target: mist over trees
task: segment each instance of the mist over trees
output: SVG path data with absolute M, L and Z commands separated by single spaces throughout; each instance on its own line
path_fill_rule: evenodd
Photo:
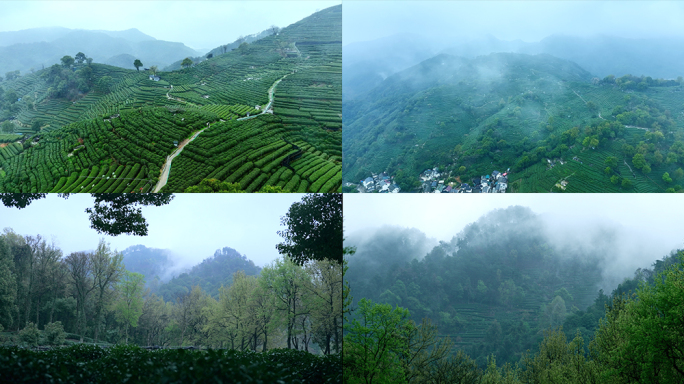
M 449 336 L 456 348 L 465 351 L 482 367 L 486 366 L 488 355 L 495 354 L 499 363 L 517 363 L 526 350 L 535 348 L 544 335 L 544 330 L 563 326 L 572 333 L 579 331 L 586 341 L 592 338 L 599 318 L 603 317 L 603 306 L 611 300 L 601 289 L 625 278 L 612 275 L 608 268 L 617 263 L 616 255 L 621 254 L 624 233 L 603 229 L 592 236 L 589 230 L 569 239 L 553 232 L 572 230 L 572 225 L 558 225 L 549 231 L 547 223 L 550 219 L 538 216 L 528 208 L 514 206 L 492 211 L 467 226 L 449 242 L 430 243 L 420 231 L 387 227 L 369 233 L 348 236 L 345 245 L 356 246 L 357 253 L 348 257 L 349 269 L 345 277 L 350 285 L 355 306 L 361 298 L 405 308 L 410 311 L 410 319 L 419 324 L 423 318 L 430 318 L 440 336 Z M 580 240 L 586 242 L 575 247 L 572 242 Z
M 590 382 L 677 382 L 681 381 L 680 337 L 671 324 L 682 310 L 677 289 L 684 267 L 682 251 L 675 251 L 655 262 L 651 268 L 638 268 L 631 277 L 627 274 L 609 296 L 597 287 L 604 285 L 604 270 L 624 235 L 607 229 L 591 236 L 589 231 L 574 239 L 585 240 L 574 247 L 548 230 L 545 221 L 527 208 L 515 206 L 490 212 L 467 226 L 449 242 L 441 242 L 426 253 L 397 254 L 398 263 L 391 263 L 395 251 L 389 244 L 403 241 L 405 232 L 381 228 L 376 236 L 371 232 L 347 239 L 344 245 L 357 247 L 357 253 L 347 256 L 349 268 L 345 278 L 349 283 L 354 304 L 345 326 L 345 376 L 352 382 L 473 382 L 503 383 L 560 381 L 573 383 Z M 413 345 L 411 334 L 422 329 Z M 551 231 L 563 230 L 560 224 Z

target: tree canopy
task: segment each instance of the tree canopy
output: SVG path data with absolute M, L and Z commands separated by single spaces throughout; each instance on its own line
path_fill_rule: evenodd
M 343 251 L 341 244 L 343 239 L 342 210 L 342 194 L 310 194 L 303 197 L 301 202 L 293 203 L 286 215 L 281 218 L 281 224 L 288 228 L 283 231 L 278 231 L 279 235 L 286 240 L 282 243 L 275 246 L 281 254 L 287 255 L 296 263 L 300 265 L 310 260 L 321 260 L 325 259 L 342 263 Z
M 89 214 L 91 225 L 98 233 L 112 235 L 128 234 L 146 237 L 148 225 L 141 212 L 141 206 L 159 206 L 168 204 L 173 198 L 173 194 L 91 194 L 95 199 L 95 204 L 93 208 L 88 208 L 84 211 Z M 6 207 L 26 208 L 32 201 L 44 198 L 48 194 L 42 193 L 2 193 L 0 199 Z M 69 194 L 58 194 L 62 197 L 68 198 Z

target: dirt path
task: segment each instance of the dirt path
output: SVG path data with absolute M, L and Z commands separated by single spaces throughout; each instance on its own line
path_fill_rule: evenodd
M 286 77 L 293 73 L 290 73 L 285 75 L 276 81 L 274 83 L 269 89 L 268 92 L 269 100 L 268 104 L 264 107 L 261 113 L 251 116 L 236 119 L 239 121 L 251 119 L 263 114 L 267 113 L 271 108 L 274 100 L 274 94 L 276 86 Z
M 167 183 L 170 172 L 173 159 L 179 155 L 184 147 L 186 145 L 196 138 L 205 130 L 211 127 L 211 123 L 210 125 L 194 134 L 191 138 L 184 140 L 179 144 L 177 149 L 173 153 L 167 157 L 166 161 L 161 170 L 159 181 L 154 187 L 153 192 L 159 192 Z M 253 118 L 265 113 L 271 108 L 274 98 L 274 92 L 277 84 L 290 74 L 285 75 L 276 81 L 274 83 L 268 90 L 269 102 L 260 114 L 236 119 L 239 120 L 245 120 Z M 167 98 L 172 99 L 169 95 L 167 91 Z M 181 101 L 183 100 L 177 99 L 175 99 Z
M 211 124 L 205 128 L 195 133 L 191 138 L 183 140 L 178 146 L 178 147 L 172 154 L 168 156 L 164 165 L 161 170 L 161 174 L 158 183 L 154 186 L 153 192 L 157 192 L 166 185 L 170 172 L 173 159 L 180 154 L 185 145 L 186 145 L 195 139 L 201 133 L 205 130 L 210 128 Z

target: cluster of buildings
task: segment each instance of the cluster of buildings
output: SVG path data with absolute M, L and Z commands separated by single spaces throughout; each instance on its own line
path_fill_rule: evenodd
M 437 167 L 433 169 L 429 169 L 420 174 L 420 178 L 422 183 L 422 193 L 505 193 L 508 186 L 508 181 L 507 176 L 510 169 L 504 173 L 494 170 L 491 175 L 485 175 L 472 179 L 472 185 L 468 183 L 462 183 L 458 188 L 451 185 L 446 185 L 443 179 L 439 178 L 444 176 L 439 171 Z
M 372 176 L 360 181 L 361 185 L 359 189 L 360 192 L 370 193 L 374 192 L 383 193 L 397 193 L 400 191 L 400 187 L 393 182 L 393 177 L 391 177 L 386 173 L 384 172 L 380 174 L 372 174 Z

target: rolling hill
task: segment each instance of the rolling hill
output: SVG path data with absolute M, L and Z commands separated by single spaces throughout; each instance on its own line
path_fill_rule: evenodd
M 435 166 L 446 172 L 448 181 L 457 184 L 497 170 L 512 169 L 508 188 L 514 192 L 657 192 L 680 189 L 676 180 L 684 176 L 682 142 L 684 127 L 682 87 L 679 81 L 630 76 L 597 78 L 575 63 L 546 54 L 495 53 L 470 59 L 442 53 L 389 77 L 372 90 L 353 100 L 345 101 L 343 114 L 345 127 L 343 172 L 346 180 L 355 181 L 383 171 L 395 175 L 403 191 L 417 191 L 419 172 Z
M 11 192 L 140 192 L 155 191 L 181 192 L 207 178 L 236 182 L 247 192 L 257 191 L 266 185 L 277 186 L 292 192 L 331 192 L 341 189 L 341 5 L 318 12 L 272 35 L 178 71 L 152 73 L 148 71 L 126 70 L 106 65 L 75 63 L 69 68 L 56 65 L 39 72 L 3 83 L 0 108 L 0 120 L 10 121 L 14 130 L 26 136 L 16 142 L 5 142 L 0 150 L 0 191 Z

